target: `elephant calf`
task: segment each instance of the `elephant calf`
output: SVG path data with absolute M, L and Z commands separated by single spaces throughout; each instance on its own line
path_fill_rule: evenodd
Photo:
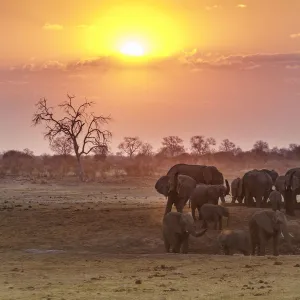
M 224 206 L 207 203 L 203 204 L 200 210 L 200 212 L 203 222 L 203 228 L 207 228 L 207 222 L 214 221 L 214 229 L 217 230 L 217 226 L 219 223 L 219 230 L 222 230 L 222 217 L 227 217 L 227 227 L 229 223 L 229 212 L 228 208 L 224 207 Z
M 250 248 L 251 246 L 249 233 L 243 230 L 223 230 L 218 237 L 218 239 L 219 243 L 223 250 L 225 255 L 232 255 L 234 250 L 239 251 L 245 255 L 247 257 L 250 253 Z
M 275 210 L 279 210 L 280 212 L 282 201 L 281 193 L 279 191 L 275 190 L 271 192 L 269 196 L 269 199 L 271 203 L 272 210 L 277 211 Z
M 195 224 L 191 214 L 187 213 L 175 212 L 169 212 L 164 216 L 163 221 L 163 236 L 165 248 L 166 252 L 170 252 L 171 247 L 173 253 L 179 253 L 181 248 L 182 253 L 188 253 L 188 243 L 190 234 L 195 237 L 200 237 L 205 233 L 207 229 L 201 230 L 200 232 L 196 232 Z

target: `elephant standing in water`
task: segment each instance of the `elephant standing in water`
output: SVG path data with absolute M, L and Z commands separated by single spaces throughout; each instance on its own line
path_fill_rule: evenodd
M 271 238 L 273 238 L 273 255 L 279 255 L 278 250 L 278 245 L 280 233 L 282 233 L 284 237 L 288 244 L 290 250 L 294 253 L 291 243 L 290 239 L 290 235 L 287 228 L 287 220 L 283 212 L 279 211 L 264 210 L 255 212 L 251 217 L 249 221 L 249 228 L 251 240 L 252 248 L 252 255 L 255 255 L 256 251 L 256 248 L 258 248 L 258 255 L 265 256 L 265 246 L 267 241 Z
M 166 252 L 170 252 L 170 248 L 172 248 L 172 252 L 179 253 L 181 248 L 181 253 L 188 253 L 189 239 L 190 234 L 195 237 L 203 236 L 207 229 L 202 230 L 196 233 L 196 229 L 194 221 L 192 217 L 189 213 L 186 214 L 178 212 L 169 212 L 164 216 L 163 221 L 163 236 L 165 248 Z
M 214 166 L 195 165 L 183 164 L 177 164 L 170 168 L 170 169 L 166 175 L 159 178 L 155 185 L 156 191 L 161 194 L 168 198 L 167 205 L 166 204 L 165 214 L 171 211 L 173 203 L 178 211 L 181 211 L 188 200 L 192 190 L 194 189 L 196 184 L 204 183 L 209 184 L 223 184 L 224 182 L 223 174 Z M 178 181 L 180 189 L 176 188 Z
M 248 207 L 253 205 L 253 196 L 256 201 L 256 207 L 261 207 L 262 200 L 266 203 L 270 193 L 272 190 L 273 183 L 272 179 L 268 173 L 264 171 L 259 170 L 255 170 L 249 171 L 245 173 L 239 186 L 238 197 L 240 201 L 245 197 L 245 203 Z

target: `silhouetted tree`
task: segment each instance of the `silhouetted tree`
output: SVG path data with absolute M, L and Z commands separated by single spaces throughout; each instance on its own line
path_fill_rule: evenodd
M 110 141 L 112 135 L 110 131 L 103 129 L 104 125 L 108 124 L 111 119 L 110 117 L 99 116 L 95 116 L 93 112 L 88 112 L 88 109 L 95 103 L 90 101 L 84 100 L 86 101 L 77 107 L 72 102 L 75 96 L 67 95 L 68 99 L 57 106 L 62 110 L 64 117 L 55 116 L 53 107 L 48 106 L 46 98 L 41 99 L 36 103 L 37 110 L 33 117 L 32 121 L 34 125 L 45 124 L 46 130 L 44 137 L 49 140 L 50 144 L 57 136 L 64 136 L 71 139 L 78 164 L 79 176 L 82 181 L 84 180 L 84 172 L 81 161 L 82 155 L 87 155 L 95 149 L 102 146 L 107 145 Z
M 169 137 L 164 137 L 162 143 L 162 147 L 160 150 L 160 155 L 168 157 L 174 157 L 179 155 L 185 152 L 184 146 L 183 145 L 183 141 L 180 137 L 176 136 L 167 136 Z
M 253 151 L 256 152 L 265 153 L 269 152 L 269 146 L 267 142 L 260 140 L 258 140 L 258 142 L 257 140 L 253 146 Z
M 235 155 L 236 155 L 242 152 L 242 149 L 239 147 L 238 147 L 232 142 L 228 139 L 224 139 L 221 144 L 219 148 L 219 151 L 224 152 L 229 152 L 234 154 Z
M 31 150 L 27 148 L 26 147 L 23 151 L 23 153 L 24 153 L 29 156 L 33 157 L 34 156 L 34 152 Z
M 50 141 L 50 148 L 55 154 L 60 155 L 66 156 L 71 154 L 73 149 L 73 143 L 69 136 L 63 135 L 64 136 L 57 137 Z
M 121 151 L 122 152 L 127 154 L 130 158 L 134 156 L 137 152 L 138 153 L 141 148 L 143 144 L 139 137 L 124 137 L 124 141 L 119 144 L 118 147 Z
M 196 136 L 192 136 L 190 140 L 192 154 L 193 153 L 197 155 L 203 155 L 209 153 L 210 153 L 214 150 L 211 147 L 216 145 L 216 141 L 215 139 L 211 137 L 210 138 L 206 138 L 203 136 L 200 135 Z
M 109 149 L 107 145 L 103 145 L 98 147 L 93 150 L 94 155 L 94 159 L 98 161 L 104 161 L 107 157 L 109 153 Z
M 145 156 L 153 156 L 154 152 L 153 154 L 153 146 L 151 144 L 147 143 L 143 143 L 140 149 L 139 154 Z

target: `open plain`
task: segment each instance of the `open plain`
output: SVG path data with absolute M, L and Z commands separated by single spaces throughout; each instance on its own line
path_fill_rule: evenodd
M 57 183 L 49 181 L 43 184 L 36 184 L 24 179 L 6 178 L 0 180 L 0 299 L 90 299 L 256 299 L 300 299 L 300 238 L 297 232 L 293 231 L 294 243 L 297 248 L 296 255 L 288 255 L 283 241 L 280 246 L 280 256 L 248 257 L 237 254 L 230 256 L 223 256 L 216 241 L 218 232 L 211 229 L 203 236 L 198 239 L 191 237 L 190 254 L 165 254 L 161 234 L 161 223 L 166 200 L 154 190 L 155 178 L 138 179 L 130 178 L 122 178 L 95 183 L 78 183 L 76 179 Z M 257 209 L 238 206 L 231 206 L 230 228 L 246 228 L 249 216 Z M 291 220 L 294 225 L 300 220 L 300 211 L 297 216 Z M 271 254 L 271 242 L 267 252 Z

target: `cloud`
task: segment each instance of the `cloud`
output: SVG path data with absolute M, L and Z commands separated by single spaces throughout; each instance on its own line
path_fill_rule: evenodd
M 211 6 L 206 6 L 205 9 L 209 11 L 209 10 L 218 9 L 222 9 L 222 6 L 220 5 L 216 5 L 218 4 Z
M 46 30 L 51 30 L 56 31 L 63 30 L 63 26 L 59 24 L 54 24 L 46 23 L 45 25 L 44 23 L 43 29 Z
M 245 55 L 239 54 L 223 55 L 219 53 L 205 53 L 197 51 L 197 48 L 190 51 L 184 51 L 168 58 L 154 59 L 147 61 L 124 61 L 117 57 L 113 56 L 106 56 L 83 59 L 66 62 L 58 61 L 48 61 L 41 63 L 30 61 L 24 65 L 10 67 L 11 72 L 23 71 L 24 72 L 39 72 L 43 71 L 52 72 L 66 72 L 70 74 L 75 74 L 84 70 L 97 70 L 101 72 L 105 72 L 113 70 L 126 70 L 130 69 L 135 70 L 146 70 L 167 71 L 179 69 L 183 70 L 187 70 L 195 72 L 205 70 L 236 70 L 253 71 L 258 69 L 279 67 L 283 69 L 298 70 L 300 65 L 300 52 L 288 53 L 260 53 Z
M 300 38 L 300 33 L 294 33 L 296 34 L 292 34 L 291 33 L 290 38 L 295 39 L 296 38 Z
M 237 8 L 246 8 L 248 6 L 244 4 L 239 4 L 238 3 Z

